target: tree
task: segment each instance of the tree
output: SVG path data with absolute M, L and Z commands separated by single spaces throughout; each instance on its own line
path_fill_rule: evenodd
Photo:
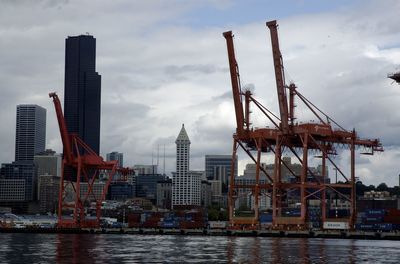
M 378 185 L 376 189 L 378 191 L 389 191 L 389 189 L 387 185 L 385 184 L 387 183 L 382 183 Z

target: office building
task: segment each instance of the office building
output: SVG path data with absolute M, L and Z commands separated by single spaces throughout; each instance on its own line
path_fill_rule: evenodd
M 25 201 L 25 180 L 23 179 L 0 179 L 0 200 L 1 202 L 12 201 Z
M 229 181 L 231 175 L 232 159 L 232 155 L 205 155 L 205 166 L 206 176 L 208 180 L 217 180 L 221 182 L 222 193 L 227 193 L 228 189 Z M 238 168 L 237 157 L 236 158 L 234 168 L 234 177 L 236 177 Z
M 123 153 L 115 152 L 110 152 L 112 153 L 107 153 L 106 156 L 106 160 L 109 161 L 118 161 L 118 165 L 119 167 L 123 167 L 124 166 L 123 163 Z
M 205 158 L 205 170 L 207 179 L 218 180 L 220 179 L 224 181 L 228 180 L 230 175 L 232 163 L 232 155 L 206 155 Z M 237 176 L 237 156 L 235 162 L 235 167 L 234 176 Z
M 92 191 L 87 197 L 87 201 L 94 201 L 100 199 L 101 195 L 102 196 L 106 183 L 104 182 L 94 182 L 92 186 Z M 80 185 L 80 198 L 83 200 L 85 197 L 87 193 L 89 188 L 89 184 L 86 182 L 81 182 Z
M 128 183 L 129 182 L 112 182 L 109 187 L 107 195 L 108 199 L 111 200 L 125 201 L 126 200 L 134 197 L 134 187 L 133 185 Z
M 201 184 L 201 179 L 198 174 L 194 173 L 194 174 L 189 173 L 190 149 L 190 141 L 184 126 L 183 124 L 180 132 L 176 140 L 176 173 L 173 177 L 172 198 L 172 208 L 183 207 L 200 206 L 201 202 Z
M 38 170 L 38 175 L 46 175 L 61 176 L 61 172 L 62 158 L 61 154 L 58 154 L 53 151 L 49 150 L 47 150 L 44 152 L 39 153 L 34 156 L 34 163 L 36 166 Z
M 210 206 L 212 201 L 212 195 L 211 184 L 210 182 L 206 180 L 202 180 L 201 183 L 201 206 L 206 208 Z
M 135 175 L 149 175 L 158 174 L 158 166 L 156 165 L 134 165 L 133 170 L 135 171 Z
M 36 200 L 37 171 L 37 167 L 35 166 L 33 162 L 15 162 L 11 163 L 3 164 L 2 163 L 0 171 L 0 179 L 11 180 L 7 183 L 11 184 L 13 182 L 17 183 L 17 185 L 21 187 L 23 185 L 25 190 L 25 201 L 31 201 Z M 25 182 L 21 185 L 21 181 L 14 181 L 17 180 L 21 180 Z M 5 200 L 12 200 L 11 198 Z
M 165 179 L 167 180 L 157 182 L 157 202 L 156 204 L 158 208 L 169 209 L 171 208 L 172 190 L 172 180 L 170 179 Z
M 96 71 L 96 40 L 93 36 L 87 35 L 81 35 L 66 38 L 65 63 L 65 75 L 64 98 L 64 115 L 66 122 L 67 128 L 70 133 L 77 133 L 82 140 L 88 145 L 99 155 L 100 145 L 100 124 L 101 102 L 101 77 Z
M 35 154 L 45 151 L 46 129 L 46 109 L 37 105 L 29 104 L 25 104 L 23 105 L 17 105 L 16 124 L 15 156 L 15 161 L 27 161 L 32 162 Z
M 164 181 L 168 178 L 164 175 L 158 174 L 142 174 L 137 176 L 136 177 L 136 196 L 139 197 L 145 198 L 149 200 L 154 204 L 158 203 L 157 202 L 157 183 L 160 182 Z
M 40 202 L 40 209 L 49 208 L 45 206 L 41 203 L 40 196 L 47 198 L 47 204 L 51 203 L 47 197 L 51 197 L 53 190 L 43 190 L 40 188 L 54 188 L 52 187 L 47 187 L 51 185 L 41 184 L 41 176 L 46 176 L 53 177 L 51 183 L 57 179 L 60 181 L 61 172 L 62 156 L 58 154 L 51 150 L 46 150 L 46 151 L 39 153 L 34 156 L 34 163 L 37 168 L 38 181 L 37 190 L 37 197 Z M 55 201 L 59 197 L 53 197 Z M 44 182 L 47 182 L 47 177 L 42 179 L 46 179 Z M 51 192 L 47 195 L 47 191 Z M 46 193 L 43 196 L 42 193 Z
M 55 175 L 43 174 L 44 175 L 39 175 L 38 186 L 39 208 L 40 213 L 49 213 L 47 212 L 55 213 L 57 210 L 58 201 L 60 184 L 60 177 Z

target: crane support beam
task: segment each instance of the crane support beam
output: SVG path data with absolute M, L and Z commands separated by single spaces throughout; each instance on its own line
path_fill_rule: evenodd
M 225 36 L 227 47 L 229 64 L 232 88 L 234 104 L 236 117 L 237 131 L 236 129 L 237 134 L 241 134 L 244 130 L 244 123 L 243 102 L 242 104 L 240 81 L 238 66 L 235 56 L 232 31 L 228 31 L 223 33 L 224 38 Z
M 273 59 L 275 72 L 275 76 L 276 82 L 280 113 L 281 121 L 281 127 L 283 134 L 289 134 L 289 121 L 287 97 L 286 95 L 284 74 L 283 63 L 279 45 L 276 20 L 274 20 L 266 23 L 266 24 L 270 31 L 272 48 Z
M 64 148 L 64 156 L 68 162 L 72 162 L 73 156 L 71 148 L 71 142 L 69 137 L 67 128 L 66 123 L 64 118 L 60 101 L 56 93 L 52 92 L 53 93 L 49 93 L 49 97 L 53 99 L 53 101 L 55 108 L 57 118 L 62 141 Z

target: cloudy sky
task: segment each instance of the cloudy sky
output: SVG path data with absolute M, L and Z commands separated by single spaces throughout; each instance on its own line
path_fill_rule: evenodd
M 373 156 L 358 156 L 356 173 L 364 183 L 376 184 L 385 181 L 390 185 L 398 184 L 400 153 L 400 112 L 397 107 L 400 102 L 400 86 L 386 78 L 387 73 L 400 70 L 400 29 L 400 1 L 346 1 L 288 0 L 282 1 L 254 0 L 246 1 L 224 0 L 149 0 L 145 1 L 133 0 L 0 0 L 0 121 L 0 162 L 11 162 L 14 158 L 16 104 L 32 103 L 47 108 L 47 147 L 61 152 L 62 148 L 53 105 L 47 94 L 56 90 L 63 101 L 65 37 L 89 33 L 97 38 L 97 70 L 102 78 L 101 154 L 117 150 L 124 153 L 125 165 L 149 164 L 157 162 L 157 145 L 160 153 L 160 170 L 163 171 L 163 154 L 165 145 L 165 170 L 168 174 L 175 169 L 175 139 L 184 123 L 191 141 L 191 169 L 204 169 L 204 154 L 230 154 L 235 122 L 225 42 L 221 32 L 232 30 L 235 35 L 235 47 L 243 85 L 251 88 L 259 101 L 277 114 L 278 109 L 269 35 L 265 22 L 277 18 L 279 25 L 279 35 L 287 79 L 296 83 L 300 92 L 349 130 L 355 128 L 361 137 L 381 139 L 386 151 Z M 348 169 L 348 154 L 345 150 L 343 154 L 333 159 Z M 299 106 L 296 110 L 300 121 L 309 121 L 310 115 Z M 253 121 L 257 127 L 269 125 L 255 114 Z M 248 160 L 244 154 L 240 154 L 239 173 Z

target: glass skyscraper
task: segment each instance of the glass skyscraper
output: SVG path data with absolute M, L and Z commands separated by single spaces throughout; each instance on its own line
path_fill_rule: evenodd
M 206 176 L 208 180 L 217 180 L 221 182 L 222 186 L 222 190 L 225 194 L 227 191 L 230 177 L 231 173 L 232 159 L 232 155 L 205 155 L 205 166 Z M 237 175 L 238 167 L 237 160 L 236 156 L 234 167 L 234 177 L 238 176 Z
M 45 151 L 46 127 L 46 109 L 37 105 L 29 104 L 23 105 L 17 105 L 16 126 L 15 156 L 15 162 L 22 161 L 33 161 L 35 154 Z
M 64 115 L 69 133 L 77 133 L 82 140 L 88 145 L 99 155 L 100 146 L 100 118 L 101 96 L 101 76 L 97 73 L 95 68 L 96 56 L 96 40 L 93 36 L 87 35 L 80 35 L 66 38 L 65 66 L 64 108 Z

